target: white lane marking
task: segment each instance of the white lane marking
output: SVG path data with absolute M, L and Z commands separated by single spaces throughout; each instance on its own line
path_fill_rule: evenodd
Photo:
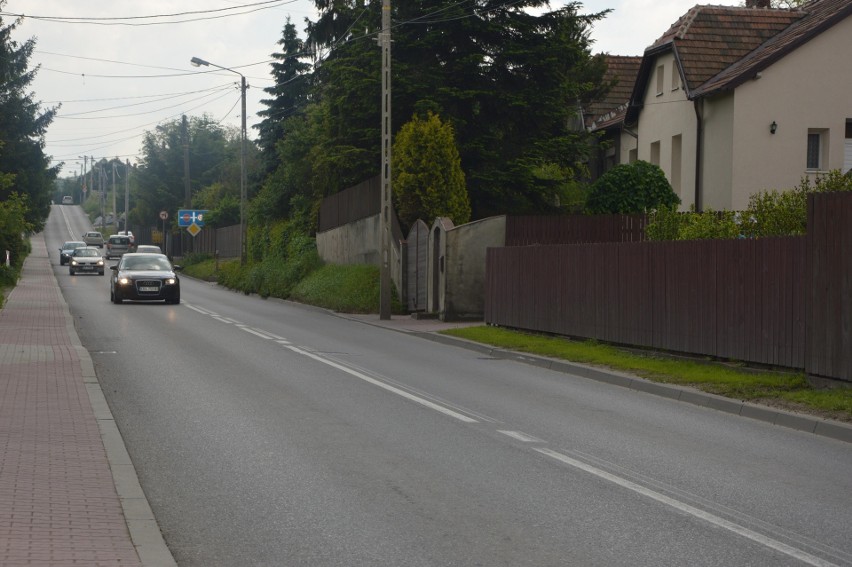
M 477 423 L 477 420 L 471 418 L 442 406 L 371 377 L 367 375 L 330 360 L 293 346 L 286 346 L 291 350 L 354 376 L 370 384 L 374 385 L 412 401 L 456 419 L 465 423 Z
M 531 436 L 519 431 L 498 430 L 498 432 L 523 442 L 536 443 L 543 443 L 545 442 L 541 439 Z
M 285 346 L 291 344 L 290 341 L 288 341 L 284 339 L 278 339 L 276 342 L 280 344 Z
M 273 338 L 264 332 L 248 327 L 244 325 L 235 325 L 240 329 L 244 331 L 248 332 L 257 336 L 264 339 L 270 340 Z
M 184 303 L 185 306 L 201 314 L 206 315 L 210 315 L 211 313 L 201 308 L 195 307 L 195 306 Z
M 734 533 L 815 567 L 838 567 L 832 563 L 737 524 L 635 483 L 552 450 L 544 448 L 534 448 L 534 450 L 544 455 L 603 479 L 669 506 L 719 527 L 726 529 Z
M 231 320 L 218 316 L 214 315 L 211 317 L 218 321 L 228 324 L 231 324 L 232 322 Z

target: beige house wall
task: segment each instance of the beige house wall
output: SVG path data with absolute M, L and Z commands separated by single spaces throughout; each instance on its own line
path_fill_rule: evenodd
M 745 208 L 752 193 L 768 189 L 785 190 L 797 185 L 803 176 L 815 177 L 816 172 L 806 170 L 807 138 L 809 129 L 823 129 L 827 150 L 823 171 L 842 168 L 846 119 L 852 119 L 852 74 L 849 61 L 852 32 L 852 18 L 847 18 L 787 55 L 761 73 L 759 77 L 736 88 L 733 122 L 736 126 L 736 135 L 733 140 L 732 171 L 732 210 Z M 770 123 L 777 122 L 777 132 L 770 134 Z
M 717 210 L 731 210 L 733 201 L 732 192 L 733 175 L 734 103 L 734 94 L 726 94 L 703 102 L 703 152 L 701 199 L 702 210 L 710 209 Z
M 695 185 L 696 120 L 693 103 L 687 99 L 678 77 L 673 76 L 676 61 L 671 53 L 665 53 L 657 57 L 648 82 L 638 126 L 638 159 L 650 162 L 660 166 L 681 199 L 681 210 L 687 210 L 694 203 Z M 674 140 L 679 137 L 679 152 L 676 151 Z M 672 157 L 678 158 L 674 164 Z

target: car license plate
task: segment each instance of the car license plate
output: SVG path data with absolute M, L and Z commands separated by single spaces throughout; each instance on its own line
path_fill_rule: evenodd
M 144 292 L 157 292 L 158 288 L 154 286 L 140 286 L 139 291 Z
M 84 265 L 80 266 L 80 269 L 86 271 L 92 271 L 94 268 L 94 266 L 90 265 Z

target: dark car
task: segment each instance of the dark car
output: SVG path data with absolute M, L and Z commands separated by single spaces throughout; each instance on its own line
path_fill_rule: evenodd
M 86 246 L 85 242 L 81 241 L 66 241 L 60 249 L 60 265 L 65 265 L 68 261 L 71 253 L 77 248 Z
M 69 274 L 73 276 L 79 273 L 96 273 L 103 276 L 105 272 L 105 262 L 99 249 L 94 247 L 80 247 L 73 250 L 69 257 Z
M 124 300 L 146 301 L 151 300 L 163 300 L 167 303 L 176 304 L 180 302 L 180 283 L 176 272 L 182 270 L 181 266 L 173 265 L 164 254 L 137 253 L 127 253 L 122 256 L 118 264 L 110 268 L 113 273 L 110 280 L 110 298 L 113 303 L 120 304 Z

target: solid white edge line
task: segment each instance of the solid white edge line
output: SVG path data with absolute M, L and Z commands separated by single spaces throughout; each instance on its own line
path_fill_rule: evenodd
M 554 459 L 652 499 L 746 538 L 815 567 L 838 567 L 832 563 L 798 549 L 707 512 L 694 507 L 625 479 L 612 474 L 552 450 L 544 448 L 533 448 L 538 452 Z
M 330 360 L 293 346 L 284 345 L 286 348 L 347 373 L 373 385 L 377 386 L 412 401 L 466 423 L 477 423 L 477 420 L 471 418 L 400 389 Z

